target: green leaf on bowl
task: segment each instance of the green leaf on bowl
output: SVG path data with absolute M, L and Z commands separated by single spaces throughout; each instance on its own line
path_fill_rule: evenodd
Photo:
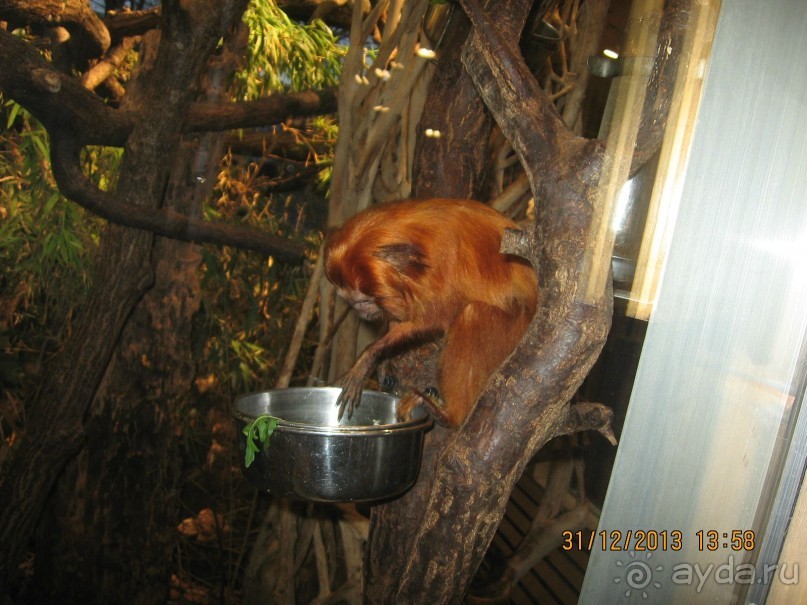
M 244 427 L 243 432 L 246 437 L 245 466 L 249 467 L 254 460 L 255 456 L 260 450 L 258 443 L 265 448 L 269 445 L 268 441 L 275 429 L 279 419 L 270 415 L 262 415 L 257 417 L 251 422 Z

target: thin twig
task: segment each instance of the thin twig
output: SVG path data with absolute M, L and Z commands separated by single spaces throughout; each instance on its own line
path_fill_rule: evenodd
M 307 327 L 311 319 L 318 296 L 318 288 L 324 272 L 324 245 L 320 247 L 317 260 L 309 282 L 308 288 L 302 306 L 285 359 L 275 386 L 277 388 L 284 388 L 288 386 L 291 380 L 291 376 L 300 352 Z

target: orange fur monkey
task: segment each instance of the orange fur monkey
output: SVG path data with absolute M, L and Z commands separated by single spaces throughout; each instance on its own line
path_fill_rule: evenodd
M 389 320 L 389 331 L 365 349 L 342 381 L 343 390 L 339 397 L 340 417 L 347 406 L 349 417 L 359 402 L 363 385 L 380 359 L 406 347 L 446 335 L 446 343 L 439 362 L 438 377 L 442 402 L 437 403 L 410 393 L 400 402 L 399 415 L 404 416 L 423 400 L 443 425 L 458 426 L 467 416 L 491 373 L 502 363 L 522 337 L 537 305 L 537 276 L 525 260 L 499 252 L 503 231 L 518 225 L 486 205 L 475 201 L 434 199 L 382 204 L 360 212 L 328 236 L 325 250 L 327 277 L 364 320 Z

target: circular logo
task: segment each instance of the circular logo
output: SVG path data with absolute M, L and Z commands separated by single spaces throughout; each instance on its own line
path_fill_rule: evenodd
M 616 565 L 624 570 L 620 577 L 614 578 L 614 582 L 617 584 L 624 582 L 625 590 L 625 596 L 630 597 L 634 594 L 639 594 L 644 598 L 648 598 L 648 590 L 651 586 L 657 589 L 661 589 L 661 583 L 653 580 L 653 573 L 663 571 L 663 566 L 659 565 L 653 568 L 648 562 L 636 559 L 636 555 L 632 550 L 629 554 L 632 560 L 626 563 L 622 561 L 617 561 Z M 652 556 L 652 553 L 647 553 L 645 558 L 649 561 Z
M 641 561 L 635 561 L 628 564 L 625 569 L 625 582 L 630 588 L 637 589 L 644 589 L 652 582 L 652 570 L 649 565 Z

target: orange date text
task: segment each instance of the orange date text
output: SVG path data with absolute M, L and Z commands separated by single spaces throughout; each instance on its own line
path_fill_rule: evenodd
M 623 530 L 599 531 L 585 530 L 571 531 L 562 531 L 562 549 L 569 551 L 573 550 L 588 551 L 592 550 L 595 546 L 604 551 L 680 551 L 683 547 L 683 535 L 681 531 L 675 530 Z

